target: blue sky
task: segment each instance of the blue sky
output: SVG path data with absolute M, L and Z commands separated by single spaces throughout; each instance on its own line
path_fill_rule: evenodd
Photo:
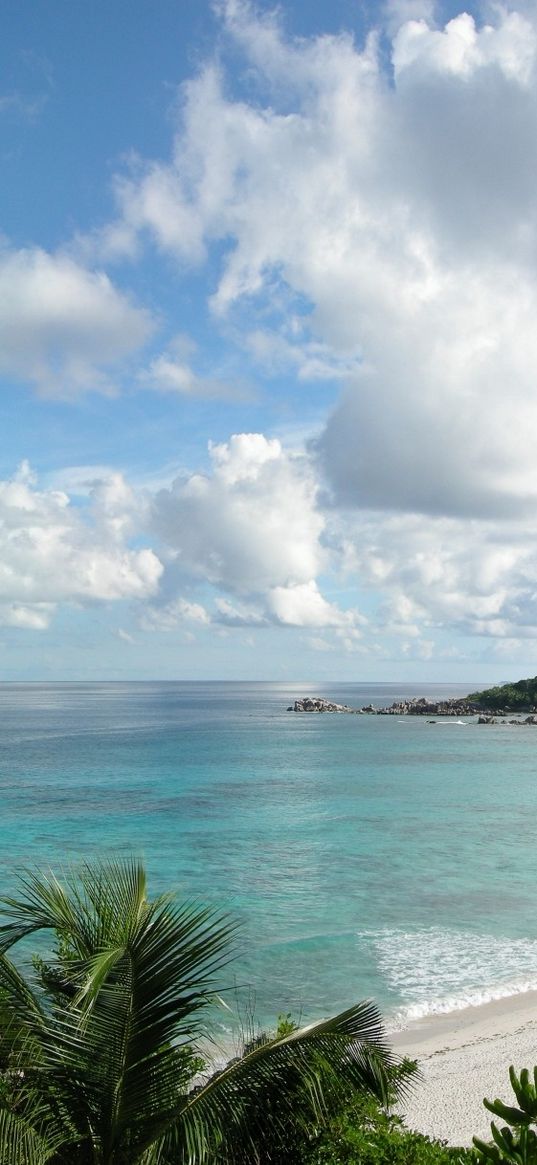
M 536 475 L 537 253 L 537 9 L 533 2 L 466 6 L 421 0 L 262 5 L 226 0 L 213 5 L 186 0 L 51 1 L 47 6 L 7 0 L 1 49 L 0 140 L 3 180 L 0 195 L 0 638 L 3 678 L 254 678 L 487 682 L 532 673 L 537 623 Z

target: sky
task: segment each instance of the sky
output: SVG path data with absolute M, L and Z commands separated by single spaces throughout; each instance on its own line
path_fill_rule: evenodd
M 244 0 L 4 0 L 0 64 L 0 679 L 250 679 L 493 683 L 534 673 L 537 642 L 537 3 L 434 4 L 433 0 L 287 0 L 277 8 Z

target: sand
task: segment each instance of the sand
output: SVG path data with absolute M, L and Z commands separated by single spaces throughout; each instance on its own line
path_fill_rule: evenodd
M 510 1063 L 518 1071 L 523 1067 L 533 1068 L 537 1063 L 537 991 L 530 991 L 486 1004 L 417 1021 L 402 1031 L 390 1035 L 392 1046 L 398 1055 L 407 1055 L 418 1060 L 422 1077 L 401 1109 L 407 1126 L 454 1145 L 471 1145 L 473 1134 L 489 1141 L 491 1116 L 483 1106 L 483 1096 L 492 1099 L 499 1098 L 510 1104 L 515 1102 L 507 1074 Z

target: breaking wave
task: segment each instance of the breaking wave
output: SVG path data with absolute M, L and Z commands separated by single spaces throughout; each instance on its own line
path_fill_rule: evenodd
M 389 1026 L 393 1028 L 406 1026 L 410 1021 L 431 1015 L 452 1012 L 537 989 L 537 939 L 499 937 L 489 934 L 464 933 L 449 929 L 432 927 L 414 930 L 390 929 L 359 932 L 359 939 L 367 944 L 392 998 L 398 998 L 399 1004 L 390 1009 Z

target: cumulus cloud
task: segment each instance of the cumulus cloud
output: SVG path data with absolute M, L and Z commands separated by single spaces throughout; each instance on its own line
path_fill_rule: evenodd
M 210 471 L 177 479 L 171 488 L 141 498 L 118 473 L 92 483 L 80 506 L 74 506 L 63 489 L 40 489 L 26 464 L 12 480 L 0 482 L 0 625 L 38 630 L 47 628 L 59 604 L 93 605 L 125 599 L 136 600 L 142 631 L 178 630 L 185 635 L 245 628 L 294 628 L 315 634 L 308 642 L 316 649 L 340 648 L 388 657 L 391 643 L 406 658 L 425 659 L 445 651 L 444 632 L 510 642 L 537 638 L 537 545 L 533 520 L 497 521 L 369 512 L 322 510 L 310 462 L 286 451 L 279 441 L 257 434 L 238 434 L 227 443 L 211 447 Z M 336 580 L 351 600 L 343 607 L 323 592 Z M 159 551 L 137 548 L 143 530 Z M 121 629 L 117 635 L 127 643 L 129 632 Z M 196 596 L 201 582 L 205 599 Z
M 533 8 L 490 6 L 486 21 L 462 12 L 444 25 L 436 25 L 431 3 L 394 0 L 382 9 L 383 34 L 392 37 L 390 70 L 374 34 L 360 47 L 347 35 L 290 40 L 271 14 L 259 16 L 242 0 L 230 0 L 221 7 L 227 32 L 247 60 L 251 98 L 231 97 L 224 70 L 211 63 L 184 87 L 182 116 L 170 162 L 143 163 L 118 185 L 121 229 L 135 238 L 148 237 L 183 263 L 202 263 L 214 243 L 219 243 L 220 279 L 211 303 L 217 317 L 233 312 L 239 301 L 273 306 L 284 288 L 285 316 L 280 321 L 278 342 L 251 328 L 243 340 L 259 361 L 287 360 L 300 377 L 304 364 L 285 326 L 293 298 L 310 309 L 308 321 L 321 375 L 343 370 L 347 383 L 317 451 L 337 502 L 352 506 L 462 516 L 503 518 L 533 509 L 537 496 L 532 435 L 537 426 L 535 319 L 537 304 L 537 156 L 534 147 L 537 130 L 537 30 Z
M 152 529 L 165 548 L 166 568 L 161 595 L 181 587 L 181 579 L 200 579 L 211 584 L 215 595 L 212 622 L 229 627 L 278 625 L 309 628 L 332 627 L 354 636 L 363 620 L 357 611 L 342 611 L 322 595 L 316 580 L 328 560 L 322 541 L 325 522 L 317 506 L 317 484 L 308 459 L 287 452 L 279 440 L 255 433 L 233 435 L 227 443 L 210 445 L 211 472 L 177 479 L 170 488 L 156 493 L 152 513 Z M 183 621 L 187 611 L 173 599 L 163 604 L 157 620 Z
M 392 314 L 391 347 L 380 332 L 370 335 L 370 363 L 347 384 L 318 444 L 320 453 L 338 497 L 351 504 L 443 514 L 500 517 L 533 511 L 537 495 L 537 477 L 533 450 L 537 419 L 537 400 L 534 389 L 537 346 L 534 322 L 537 305 L 537 286 L 512 272 L 501 277 L 483 270 L 468 275 L 458 286 L 452 277 L 439 298 L 422 307 L 417 316 L 400 302 Z
M 410 21 L 424 21 L 433 26 L 435 18 L 435 5 L 433 0 L 387 0 L 382 9 L 383 24 L 389 36 L 394 36 L 402 25 L 406 24 Z
M 445 74 L 457 77 L 472 77 L 481 70 L 496 66 L 505 77 L 525 86 L 531 83 L 535 62 L 535 42 L 527 19 L 517 12 L 502 9 L 499 22 L 495 27 L 487 23 L 477 29 L 474 17 L 467 12 L 463 12 L 448 22 L 443 29 L 431 28 L 429 18 L 410 19 L 399 26 L 393 48 L 393 62 L 395 77 L 399 78 L 403 71 L 420 65 L 424 71 L 437 75 Z
M 537 295 L 537 21 L 533 5 L 489 5 L 484 20 L 462 12 L 442 25 L 430 0 L 390 0 L 379 8 L 379 28 L 359 46 L 350 35 L 290 39 L 272 14 L 257 15 L 244 0 L 228 0 L 220 8 L 227 35 L 243 56 L 249 78 L 240 98 L 234 96 L 223 64 L 210 63 L 183 88 L 181 114 L 169 160 L 138 161 L 117 182 L 118 218 L 100 238 L 103 253 L 133 255 L 149 242 L 184 268 L 210 262 L 213 317 L 266 373 L 305 381 L 340 380 L 339 400 L 307 454 L 289 453 L 278 439 L 247 432 L 211 446 L 208 469 L 183 475 L 157 492 L 145 510 L 121 477 L 82 481 L 91 517 L 69 505 L 64 490 L 39 492 L 31 480 L 3 484 L 16 492 L 16 534 L 8 543 L 8 506 L 0 489 L 6 564 L 15 581 L 0 573 L 0 620 L 15 625 L 45 626 L 56 602 L 138 596 L 151 600 L 141 624 L 148 629 L 189 628 L 188 635 L 215 625 L 220 635 L 245 626 L 301 628 L 318 651 L 341 645 L 386 657 L 392 639 L 409 658 L 430 659 L 447 629 L 508 644 L 537 636 L 537 553 L 535 543 L 537 395 L 535 391 Z M 151 322 L 106 279 L 69 259 L 33 251 L 0 255 L 0 289 L 7 289 L 0 312 L 1 368 L 50 392 L 107 385 L 107 368 L 127 356 L 148 333 Z M 158 391 L 193 397 L 226 395 L 227 387 L 199 370 L 192 350 L 174 344 L 154 357 L 144 375 Z M 333 602 L 325 582 L 331 569 L 349 586 L 348 610 Z M 130 539 L 143 528 L 160 553 L 130 549 Z M 368 623 L 353 592 L 368 595 Z M 201 582 L 203 603 L 191 597 Z
M 335 519 L 339 526 L 339 545 L 334 535 L 334 552 L 340 554 L 344 573 L 381 597 L 375 623 L 386 634 L 418 641 L 445 630 L 467 636 L 537 638 L 537 547 L 534 523 L 526 521 L 498 523 L 405 515 L 380 518 L 373 513 L 355 519 Z
M 327 601 L 320 592 L 314 579 L 307 582 L 285 587 L 274 587 L 270 592 L 268 598 L 269 607 L 279 622 L 283 624 L 304 627 L 321 627 L 354 628 L 357 621 L 366 622 L 354 611 L 342 611 L 336 606 Z
M 68 397 L 87 389 L 111 391 L 111 369 L 142 346 L 152 330 L 152 322 L 148 312 L 132 304 L 128 298 L 116 289 L 104 273 L 87 270 L 66 255 L 52 255 L 38 248 L 15 251 L 4 248 L 0 251 L 0 373 L 34 385 L 41 393 L 48 396 Z
M 306 581 L 316 576 L 322 561 L 322 552 L 319 541 L 324 521 L 315 506 L 316 484 L 306 460 L 286 455 L 279 440 L 267 438 L 261 434 L 240 434 L 232 437 L 229 442 L 210 446 L 212 472 L 177 479 L 171 488 L 157 493 L 154 504 L 153 527 L 167 546 L 173 550 L 180 567 L 194 575 L 237 594 L 265 593 L 272 586 Z
M 94 487 L 89 508 L 83 511 L 73 507 L 67 494 L 58 490 L 39 490 L 27 466 L 23 465 L 20 472 L 13 479 L 0 481 L 0 622 L 9 626 L 43 629 L 47 627 L 57 605 L 61 603 L 88 605 L 125 599 L 144 599 L 156 592 L 163 566 L 151 549 L 129 549 L 127 538 L 132 528 L 135 500 L 133 493 L 119 475 Z

